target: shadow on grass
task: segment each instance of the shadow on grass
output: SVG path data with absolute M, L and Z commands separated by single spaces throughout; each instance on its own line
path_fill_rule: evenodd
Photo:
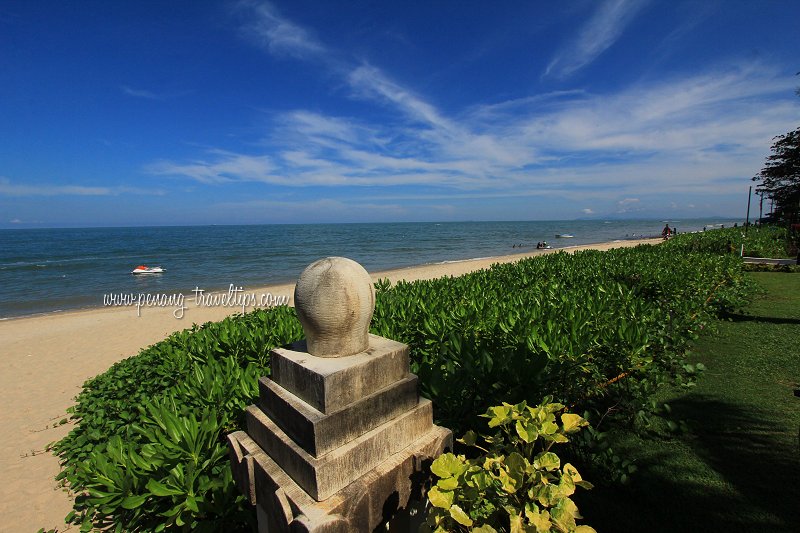
M 777 324 L 800 324 L 800 318 L 778 317 L 761 316 L 755 315 L 749 315 L 732 313 L 728 313 L 722 316 L 723 319 L 728 319 L 734 322 L 757 322 Z
M 630 487 L 598 486 L 575 497 L 587 524 L 602 532 L 795 532 L 800 531 L 800 464 L 797 445 L 798 428 L 782 426 L 780 413 L 768 413 L 720 401 L 714 397 L 690 395 L 671 403 L 675 415 L 691 422 L 693 429 L 691 435 L 674 439 L 638 440 L 627 449 L 639 459 L 640 471 Z M 624 456 L 626 451 L 619 447 L 617 453 Z

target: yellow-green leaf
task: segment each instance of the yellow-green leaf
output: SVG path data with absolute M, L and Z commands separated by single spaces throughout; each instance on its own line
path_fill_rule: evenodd
M 458 505 L 454 504 L 450 508 L 450 514 L 453 519 L 460 524 L 466 526 L 471 526 L 473 523 L 473 521 Z
M 559 485 L 560 493 L 562 497 L 568 497 L 575 493 L 575 484 L 573 480 L 569 474 L 564 474 L 566 475 L 562 475 Z
M 505 470 L 502 470 L 497 478 L 500 480 L 502 489 L 507 492 L 511 494 L 515 493 L 521 484 L 521 479 L 517 477 L 509 475 Z
M 555 434 L 558 430 L 558 425 L 553 422 L 548 420 L 548 421 L 543 422 L 541 426 L 540 433 L 544 435 L 551 435 Z
M 566 463 L 563 468 L 563 472 L 571 477 L 574 482 L 578 482 L 582 480 L 582 478 L 577 469 L 570 463 Z
M 524 523 L 522 516 L 516 514 L 510 515 L 510 533 L 525 533 Z
M 457 477 L 467 469 L 462 458 L 450 453 L 445 453 L 434 460 L 431 466 L 431 472 L 441 478 Z
M 439 508 L 448 509 L 453 505 L 454 495 L 454 491 L 444 491 L 435 486 L 430 489 L 428 493 L 428 498 L 432 505 Z
M 517 420 L 515 427 L 516 431 L 519 436 L 524 442 L 529 443 L 535 441 L 538 436 L 538 432 L 534 425 L 525 421 L 521 420 Z
M 558 456 L 554 453 L 550 452 L 543 452 L 536 456 L 534 463 L 535 466 L 540 469 L 544 469 L 550 471 L 560 468 L 560 460 Z
M 569 413 L 565 413 L 561 415 L 561 419 L 563 427 L 564 433 L 571 433 L 577 431 L 582 427 L 588 425 L 588 422 L 580 416 L 576 414 Z
M 531 525 L 537 533 L 548 533 L 551 529 L 550 513 L 545 510 L 540 512 L 536 511 L 526 511 L 526 515 Z
M 436 486 L 443 490 L 453 490 L 457 488 L 459 484 L 457 478 L 449 477 L 451 478 L 440 479 L 436 484 Z
M 506 404 L 505 405 L 490 407 L 486 414 L 490 417 L 489 424 L 488 422 L 489 427 L 496 427 L 504 423 L 509 417 L 511 406 Z
M 577 506 L 568 497 L 560 500 L 556 506 L 550 511 L 552 521 L 554 522 L 560 531 L 569 531 L 575 528 L 575 520 L 578 513 Z

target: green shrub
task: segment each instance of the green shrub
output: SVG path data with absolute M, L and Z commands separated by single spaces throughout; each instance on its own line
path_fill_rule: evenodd
M 421 531 L 436 532 L 468 531 L 489 533 L 498 531 L 546 533 L 550 532 L 591 533 L 594 529 L 585 525 L 578 526 L 575 520 L 580 518 L 577 507 L 570 498 L 578 486 L 587 490 L 593 486 L 583 479 L 574 466 L 568 463 L 561 465 L 561 460 L 551 449 L 555 444 L 569 442 L 569 436 L 589 424 L 579 415 L 564 412 L 564 406 L 545 398 L 542 404 L 531 408 L 524 402 L 516 405 L 504 404 L 490 408 L 485 415 L 489 428 L 497 428 L 492 436 L 481 436 L 470 430 L 460 442 L 483 452 L 476 457 L 468 459 L 464 455 L 444 454 L 432 462 L 431 471 L 438 479 L 428 493 L 428 499 L 432 507 Z
M 105 373 L 86 382 L 71 412 L 78 425 L 53 448 L 63 463 L 60 476 L 77 495 L 69 520 L 88 530 L 93 527 L 133 531 L 250 531 L 254 522 L 253 512 L 233 484 L 224 435 L 242 427 L 244 409 L 257 398 L 257 377 L 269 374 L 269 349 L 302 338 L 302 329 L 292 308 L 276 307 L 177 332 L 163 341 L 143 350 L 139 355 L 117 363 Z
M 739 256 L 744 246 L 744 255 L 752 257 L 782 258 L 791 256 L 789 249 L 791 245 L 790 238 L 786 228 L 769 225 L 757 226 L 716 229 L 700 233 L 680 234 L 663 244 L 665 248 L 675 253 L 698 252 L 696 251 L 718 254 L 732 254 Z
M 654 245 L 603 252 L 558 253 L 502 265 L 458 277 L 381 286 L 373 321 L 373 332 L 411 345 L 412 370 L 420 376 L 423 393 L 434 401 L 438 421 L 460 433 L 476 425 L 478 414 L 502 402 L 536 401 L 548 394 L 565 404 L 589 407 L 587 401 L 619 404 L 631 417 L 652 392 L 652 386 L 635 395 L 637 384 L 643 382 L 656 386 L 666 380 L 686 379 L 684 352 L 690 340 L 720 311 L 742 306 L 748 287 L 739 259 L 692 252 L 675 256 Z M 628 373 L 623 383 L 602 386 L 622 373 Z

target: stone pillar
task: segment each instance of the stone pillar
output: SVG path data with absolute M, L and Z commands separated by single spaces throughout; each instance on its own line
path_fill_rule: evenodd
M 418 396 L 417 377 L 409 372 L 409 346 L 367 333 L 374 307 L 374 289 L 368 273 L 358 263 L 344 258 L 326 258 L 312 264 L 299 276 L 295 291 L 295 305 L 307 339 L 272 351 L 272 376 L 259 379 L 260 394 L 258 404 L 247 408 L 247 431 L 228 434 L 233 472 L 237 484 L 257 509 L 259 532 L 369 532 L 422 495 L 419 491 L 425 463 L 453 446 L 451 431 L 432 424 L 432 402 Z

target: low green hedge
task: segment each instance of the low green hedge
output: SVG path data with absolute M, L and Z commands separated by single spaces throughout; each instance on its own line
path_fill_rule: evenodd
M 789 233 L 784 227 L 769 225 L 716 229 L 694 234 L 680 234 L 665 243 L 667 249 L 682 253 L 699 251 L 717 254 L 733 254 L 739 256 L 743 248 L 745 256 L 771 258 L 783 258 L 792 256 L 789 249 L 792 245 Z
M 654 391 L 664 383 L 690 383 L 693 371 L 683 359 L 688 342 L 721 310 L 740 307 L 750 290 L 738 257 L 691 250 L 693 234 L 664 246 L 646 246 L 602 252 L 558 253 L 491 268 L 459 277 L 409 283 L 379 282 L 372 332 L 410 344 L 413 371 L 420 376 L 422 393 L 434 400 L 436 420 L 460 434 L 477 424 L 479 414 L 503 402 L 537 404 L 546 396 L 580 411 L 602 412 L 613 404 L 620 422 L 639 422 Z M 257 377 L 269 374 L 269 349 L 302 338 L 302 330 L 292 308 L 278 307 L 233 317 L 175 334 L 86 382 L 71 415 L 77 426 L 53 448 L 63 464 L 60 476 L 77 495 L 71 519 L 85 530 L 94 527 L 131 531 L 232 531 L 253 529 L 254 514 L 232 484 L 224 434 L 242 427 L 243 410 L 257 395 Z

